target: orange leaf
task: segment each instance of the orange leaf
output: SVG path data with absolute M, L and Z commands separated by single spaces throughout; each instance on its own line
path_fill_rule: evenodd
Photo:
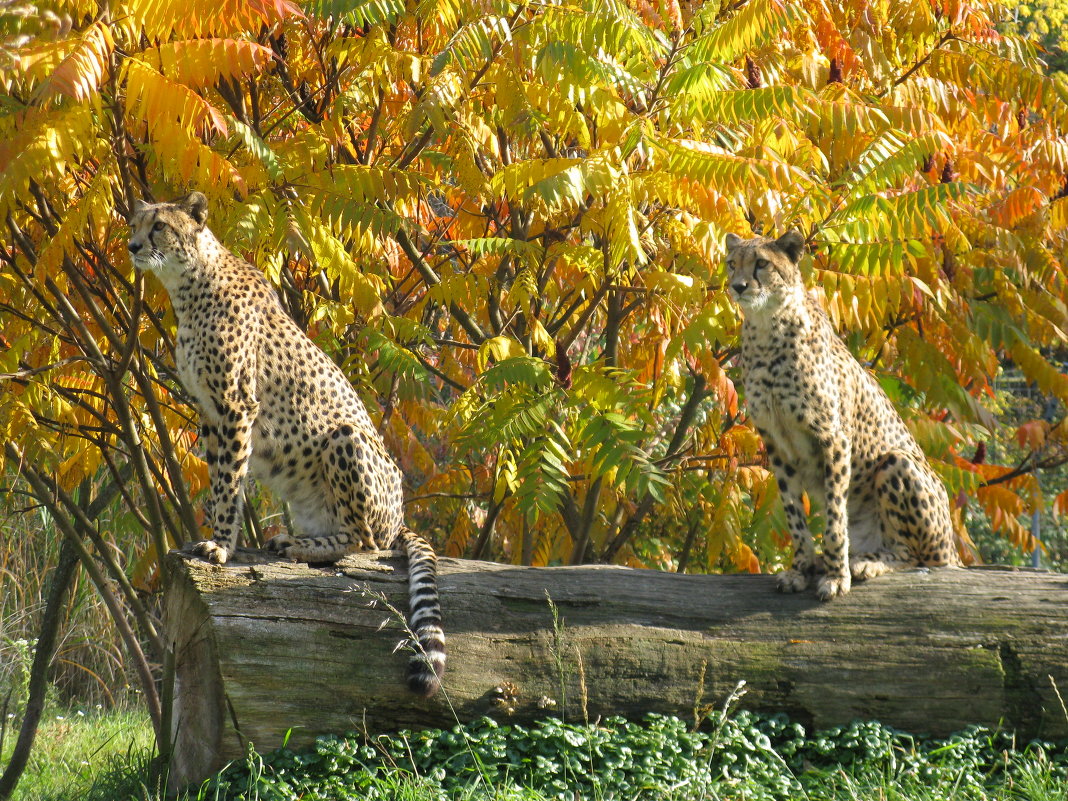
M 1057 495 L 1054 499 L 1052 508 L 1055 515 L 1062 516 L 1068 511 L 1068 490 L 1065 490 Z
M 39 97 L 43 102 L 57 95 L 65 95 L 77 101 L 83 101 L 95 93 L 105 76 L 109 60 L 114 44 L 110 30 L 104 23 L 96 22 L 86 30 L 72 52 L 64 58 L 41 89 Z
M 1015 436 L 1020 447 L 1035 450 L 1039 449 L 1045 444 L 1049 430 L 1049 424 L 1041 420 L 1034 420 L 1022 424 L 1017 428 Z
M 228 128 L 221 112 L 190 88 L 167 77 L 143 62 L 130 58 L 126 63 L 128 105 L 152 126 L 156 135 L 167 135 L 168 130 L 176 122 L 184 127 L 191 133 L 206 135 L 212 128 L 227 136 Z M 155 130 L 162 126 L 163 130 Z

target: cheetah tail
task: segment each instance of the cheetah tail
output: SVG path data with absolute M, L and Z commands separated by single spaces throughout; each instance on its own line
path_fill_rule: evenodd
M 436 576 L 436 556 L 431 546 L 425 539 L 405 527 L 400 533 L 399 537 L 407 554 L 409 577 L 409 613 L 408 624 L 417 641 L 413 644 L 416 650 L 409 663 L 407 680 L 409 688 L 414 692 L 426 697 L 432 696 L 439 689 L 445 666 L 445 646 Z

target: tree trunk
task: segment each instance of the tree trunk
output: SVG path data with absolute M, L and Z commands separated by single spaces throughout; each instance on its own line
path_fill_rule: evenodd
M 407 609 L 407 582 L 402 558 L 356 555 L 328 568 L 285 562 L 249 551 L 240 557 L 250 561 L 218 568 L 172 552 L 168 559 L 165 624 L 176 655 L 174 784 L 198 780 L 254 743 L 260 751 L 277 747 L 291 730 L 290 745 L 305 745 L 321 733 L 451 725 L 486 715 L 519 722 L 555 714 L 575 722 L 615 714 L 637 717 L 652 711 L 693 718 L 721 705 L 741 679 L 749 684 L 741 706 L 786 714 L 820 728 L 864 717 L 914 732 L 942 735 L 972 723 L 1012 727 L 1023 737 L 1068 735 L 1068 718 L 1056 689 L 1068 693 L 1068 575 L 1008 569 L 938 569 L 897 573 L 858 585 L 843 599 L 821 604 L 810 594 L 778 595 L 772 576 L 692 576 L 608 566 L 525 568 L 442 558 L 439 579 L 449 656 L 443 691 L 429 701 L 416 697 L 404 687 L 407 653 L 393 649 L 406 637 L 397 610 Z

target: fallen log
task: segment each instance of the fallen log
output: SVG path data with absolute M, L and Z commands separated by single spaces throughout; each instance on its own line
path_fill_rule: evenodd
M 778 595 L 771 576 L 691 576 L 609 566 L 529 568 L 442 558 L 439 578 L 449 657 L 443 691 L 427 701 L 410 693 L 403 682 L 408 653 L 393 650 L 405 636 L 399 611 L 407 608 L 405 561 L 391 556 L 352 556 L 331 567 L 311 567 L 248 552 L 247 563 L 212 566 L 174 552 L 169 556 L 164 625 L 176 653 L 174 784 L 196 781 L 242 753 L 249 741 L 262 751 L 278 746 L 290 732 L 290 745 L 302 746 L 321 733 L 450 725 L 484 715 L 520 722 L 556 714 L 574 722 L 615 714 L 637 717 L 652 711 L 692 718 L 720 705 L 742 679 L 748 684 L 742 707 L 785 712 L 804 723 L 823 728 L 862 717 L 914 732 L 943 735 L 973 723 L 1011 727 L 1024 737 L 1067 735 L 1068 718 L 1058 692 L 1068 695 L 1068 575 L 1012 569 L 942 569 L 902 572 L 857 585 L 847 597 L 823 604 L 811 594 Z

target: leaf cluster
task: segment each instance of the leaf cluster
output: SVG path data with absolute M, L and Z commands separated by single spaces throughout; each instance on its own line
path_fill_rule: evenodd
M 361 736 L 319 738 L 313 748 L 300 753 L 284 750 L 236 764 L 208 782 L 200 797 L 234 798 L 376 798 L 399 777 L 408 777 L 418 792 L 462 798 L 475 787 L 521 790 L 548 799 L 652 797 L 695 798 L 734 796 L 769 800 L 799 798 L 826 788 L 829 776 L 842 775 L 854 783 L 968 793 L 967 797 L 986 798 L 986 790 L 1020 783 L 1025 794 L 1027 771 L 1036 763 L 1042 765 L 1045 787 L 1055 787 L 1068 780 L 1068 763 L 1058 743 L 1039 741 L 1019 745 L 1011 734 L 973 727 L 943 739 L 919 739 L 872 721 L 810 732 L 783 716 L 742 711 L 726 719 L 718 713 L 696 732 L 680 719 L 651 715 L 638 723 L 615 717 L 597 724 L 577 725 L 550 719 L 528 726 L 502 724 L 487 718 L 465 726 L 376 737 L 369 742 Z
M 1009 363 L 1044 393 L 1068 401 L 1063 359 L 1068 318 L 1068 83 L 1047 73 L 1033 41 L 1000 31 L 994 3 L 753 0 L 739 4 L 654 2 L 307 2 L 103 4 L 69 0 L 32 11 L 8 5 L 0 12 L 4 102 L 0 110 L 0 315 L 0 426 L 7 468 L 41 478 L 34 493 L 91 538 L 93 521 L 77 513 L 80 497 L 111 496 L 138 525 L 131 569 L 91 551 L 128 598 L 156 583 L 158 554 L 201 533 L 200 494 L 208 482 L 189 399 L 173 370 L 174 319 L 161 286 L 133 270 L 125 254 L 124 218 L 134 197 L 169 198 L 195 188 L 212 198 L 210 225 L 229 246 L 264 269 L 291 315 L 344 366 L 408 478 L 409 517 L 445 553 L 543 565 L 598 560 L 674 569 L 775 570 L 789 548 L 774 483 L 734 378 L 739 318 L 722 287 L 723 235 L 800 229 L 810 247 L 802 270 L 855 355 L 877 373 L 949 487 L 958 513 L 972 503 L 1016 546 L 1032 545 L 1021 518 L 1046 501 L 1028 472 L 1064 454 L 1065 425 L 1052 419 L 1019 465 L 977 459 L 976 443 L 1001 436 L 993 382 Z M 249 542 L 260 543 L 276 523 L 269 503 L 266 521 L 249 518 Z

